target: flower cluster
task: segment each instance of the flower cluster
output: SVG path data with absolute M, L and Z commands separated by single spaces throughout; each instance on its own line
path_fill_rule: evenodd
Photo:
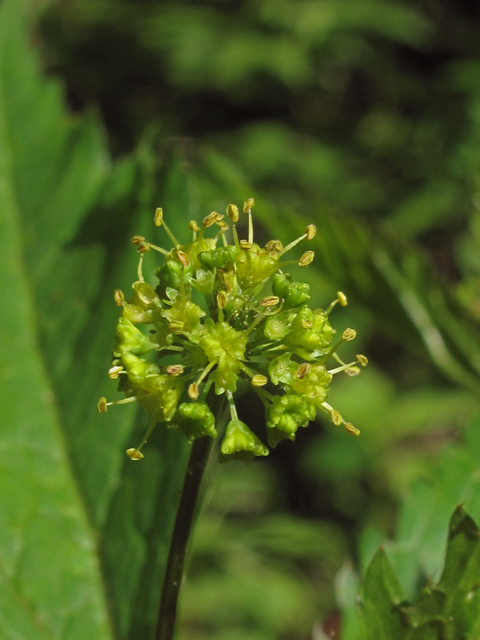
M 283 268 L 298 261 L 284 261 L 285 254 L 302 240 L 312 240 L 317 230 L 310 224 L 303 235 L 284 247 L 279 240 L 271 240 L 263 248 L 253 241 L 252 209 L 254 202 L 252 198 L 244 203 L 243 212 L 248 218 L 248 239 L 239 240 L 236 228 L 240 210 L 232 204 L 225 210 L 232 225 L 233 244 L 228 243 L 226 233 L 230 228 L 223 215 L 213 212 L 204 219 L 201 228 L 194 220 L 188 225 L 194 237 L 189 244 L 181 245 L 164 222 L 162 208 L 155 211 L 155 225 L 164 229 L 175 247 L 169 251 L 152 244 L 140 235 L 131 238 L 140 255 L 137 280 L 133 285 L 134 294 L 127 302 L 119 289 L 114 292 L 115 302 L 123 308 L 117 327 L 117 341 L 108 377 L 119 380 L 119 390 L 126 396 L 112 403 L 101 397 L 97 407 L 102 414 L 111 405 L 138 401 L 147 411 L 152 421 L 142 442 L 137 448 L 128 449 L 127 453 L 132 460 L 144 458 L 141 449 L 157 422 L 164 422 L 168 427 L 180 429 L 191 442 L 202 436 L 217 437 L 215 421 L 207 400 L 211 386 L 216 395 L 226 394 L 231 418 L 221 443 L 220 460 L 244 459 L 268 455 L 268 448 L 238 417 L 233 397 L 240 377 L 248 381 L 265 406 L 268 445 L 273 448 L 284 439 L 294 440 L 298 427 L 305 427 L 321 411 L 327 414 L 335 425 L 343 425 L 353 435 L 360 433 L 326 402 L 333 375 L 342 372 L 354 376 L 368 363 L 365 356 L 357 355 L 355 362 L 344 363 L 335 352 L 340 345 L 355 338 L 355 331 L 347 328 L 338 341 L 333 341 L 335 331 L 329 323 L 329 315 L 336 304 L 347 305 L 346 297 L 341 291 L 326 310 L 309 308 L 310 288 L 307 283 L 295 281 Z M 164 262 L 154 271 L 159 283 L 155 288 L 145 281 L 142 267 L 145 254 L 153 250 L 163 254 Z M 304 268 L 314 259 L 314 251 L 306 251 L 297 263 Z M 215 228 L 214 237 L 206 237 L 207 228 Z M 327 361 L 336 360 L 336 366 L 328 370 Z

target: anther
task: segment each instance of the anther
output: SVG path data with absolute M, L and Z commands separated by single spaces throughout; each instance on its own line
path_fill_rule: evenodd
M 261 374 L 257 374 L 253 376 L 251 380 L 251 384 L 256 387 L 261 387 L 266 385 L 268 381 L 267 377 Z
M 130 459 L 133 460 L 140 460 L 144 458 L 144 455 L 137 449 L 133 448 L 129 448 L 126 452 Z
M 172 377 L 177 377 L 183 374 L 184 370 L 183 366 L 181 365 L 171 365 L 166 367 L 166 374 Z
M 143 254 L 150 251 L 150 246 L 148 242 L 139 242 L 137 245 L 137 252 Z
M 215 211 L 214 211 L 204 218 L 202 222 L 203 226 L 207 228 L 211 226 L 217 222 L 217 220 L 221 220 L 224 216 Z
M 217 294 L 217 305 L 219 309 L 224 309 L 228 301 L 228 297 L 226 293 L 227 292 L 221 291 Z
M 155 226 L 159 227 L 162 225 L 163 221 L 163 209 L 159 207 L 157 207 L 155 212 L 154 221 Z
M 114 300 L 117 306 L 121 307 L 125 299 L 123 292 L 119 289 L 115 289 L 114 294 Z
M 357 354 L 356 357 L 357 361 L 360 365 L 364 367 L 367 366 L 368 362 L 368 360 L 366 356 L 362 354 Z
M 314 256 L 315 255 L 313 251 L 306 251 L 301 257 L 298 263 L 300 265 L 299 266 L 303 267 L 307 266 L 313 262 Z
M 346 342 L 354 340 L 356 336 L 356 332 L 354 329 L 348 328 L 343 332 L 342 336 L 342 340 Z
M 246 240 L 240 240 L 239 244 L 242 249 L 246 250 L 250 250 L 252 247 L 252 243 Z
M 353 434 L 353 435 L 358 436 L 360 435 L 360 430 L 359 430 L 352 425 L 351 423 L 347 422 L 345 425 L 346 430 Z
M 189 224 L 189 229 L 193 231 L 194 232 L 198 232 L 200 231 L 200 227 L 199 226 L 195 220 L 191 220 Z
M 311 372 L 312 366 L 310 363 L 302 363 L 299 367 L 296 374 L 299 379 L 303 379 L 306 376 Z
M 108 374 L 109 378 L 113 380 L 118 379 L 120 373 L 124 371 L 123 366 L 119 365 L 115 366 L 113 366 L 108 370 Z
M 315 225 L 311 224 L 307 226 L 306 233 L 306 239 L 309 240 L 313 239 L 315 237 L 316 233 L 316 229 Z
M 144 237 L 140 235 L 136 235 L 131 238 L 131 243 L 135 245 L 141 244 L 141 243 L 145 242 L 145 237 Z
M 178 250 L 176 254 L 179 260 L 184 267 L 189 267 L 190 265 L 190 261 L 188 256 L 185 252 Z
M 97 411 L 100 413 L 106 413 L 107 411 L 107 401 L 105 397 L 101 397 L 97 404 Z
M 360 370 L 358 367 L 352 366 L 354 367 L 347 367 L 349 368 L 345 369 L 345 373 L 351 377 L 353 377 L 359 374 L 360 374 Z
M 263 299 L 262 300 L 260 304 L 264 307 L 269 307 L 277 305 L 280 302 L 280 298 L 272 295 L 273 296 L 268 296 Z
M 334 425 L 336 426 L 340 426 L 344 421 L 341 415 L 337 410 L 333 409 L 331 413 L 331 419 Z
M 348 302 L 347 303 L 347 298 L 343 292 L 339 291 L 337 293 L 337 299 L 341 306 L 347 306 Z
M 188 395 L 192 400 L 196 400 L 197 399 L 199 395 L 199 390 L 198 385 L 196 382 L 192 382 L 188 388 Z
M 234 224 L 238 221 L 239 217 L 239 210 L 237 206 L 233 204 L 229 204 L 226 209 L 227 214 Z
M 254 206 L 254 198 L 249 198 L 244 202 L 243 209 L 243 213 L 247 214 L 251 212 L 251 210 Z
M 311 329 L 313 328 L 313 324 L 311 321 L 307 320 L 303 320 L 302 323 L 302 328 L 307 329 Z

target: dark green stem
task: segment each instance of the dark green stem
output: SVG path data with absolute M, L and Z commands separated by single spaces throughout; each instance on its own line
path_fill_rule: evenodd
M 176 617 L 179 594 L 183 578 L 186 554 L 196 508 L 201 483 L 214 440 L 209 437 L 197 438 L 193 444 L 188 463 L 174 525 L 168 556 L 159 608 L 155 640 L 172 640 L 174 635 Z M 216 408 L 215 415 L 217 424 L 223 408 L 223 398 Z

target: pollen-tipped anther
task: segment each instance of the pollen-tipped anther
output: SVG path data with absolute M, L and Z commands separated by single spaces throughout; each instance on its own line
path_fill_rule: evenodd
M 129 448 L 126 452 L 130 459 L 133 460 L 140 460 L 144 458 L 144 455 L 137 449 L 133 448 Z
M 354 329 L 348 328 L 343 332 L 342 336 L 342 340 L 346 342 L 354 340 L 356 337 L 356 332 Z
M 345 422 L 345 429 L 350 433 L 356 436 L 359 436 L 360 434 L 360 430 L 354 427 L 351 423 L 347 422 L 346 424 Z
M 268 296 L 262 299 L 261 303 L 261 306 L 266 307 L 271 307 L 276 305 L 280 303 L 280 298 L 272 295 L 273 296 Z
M 114 294 L 114 300 L 116 305 L 120 307 L 121 307 L 125 299 L 123 292 L 119 289 L 115 289 Z
M 297 378 L 302 379 L 306 376 L 311 372 L 312 366 L 310 363 L 302 363 L 299 367 L 297 371 Z
M 196 382 L 192 382 L 188 388 L 188 396 L 193 400 L 194 400 L 198 399 L 199 395 L 199 390 L 198 385 Z
M 157 207 L 155 212 L 154 221 L 155 226 L 159 227 L 162 225 L 163 221 L 163 210 L 161 207 Z
M 306 251 L 301 257 L 298 263 L 300 265 L 299 266 L 303 267 L 307 266 L 311 264 L 313 260 L 315 255 L 313 251 Z
M 315 237 L 316 233 L 316 229 L 315 225 L 311 224 L 307 226 L 306 233 L 306 239 L 309 240 L 313 239 Z
M 367 366 L 368 362 L 368 360 L 366 356 L 362 354 L 357 354 L 356 357 L 357 361 L 360 365 L 364 367 Z
M 237 206 L 233 204 L 229 204 L 226 209 L 227 214 L 234 224 L 238 222 L 239 216 L 239 210 Z
M 179 365 L 170 365 L 166 367 L 166 374 L 172 377 L 177 377 L 183 374 L 184 373 L 184 369 L 182 365 L 178 364 Z
M 107 401 L 105 397 L 101 397 L 97 404 L 97 411 L 100 413 L 106 413 L 107 411 Z
M 251 384 L 255 387 L 262 387 L 266 385 L 268 381 L 267 377 L 261 374 L 257 374 L 253 376 L 251 380 Z

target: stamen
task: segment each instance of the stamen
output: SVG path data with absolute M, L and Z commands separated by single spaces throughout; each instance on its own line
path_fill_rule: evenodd
M 357 354 L 356 357 L 359 364 L 364 367 L 367 366 L 368 362 L 368 360 L 366 356 L 362 354 Z
M 260 304 L 264 307 L 271 307 L 276 305 L 280 302 L 280 298 L 272 295 L 273 296 L 268 296 L 263 299 L 262 300 Z
M 148 243 L 149 247 L 154 250 L 166 256 L 167 256 L 169 252 L 162 248 L 158 246 L 151 243 Z
M 299 379 L 303 379 L 306 376 L 311 372 L 312 366 L 310 363 L 302 363 L 299 367 L 296 375 Z
M 235 225 L 239 218 L 239 210 L 237 206 L 233 204 L 229 204 L 226 210 L 227 214 L 232 221 L 233 225 L 232 231 L 234 240 L 235 247 L 238 249 L 240 245 L 239 244 L 238 236 Z
M 199 391 L 198 386 L 196 382 L 192 383 L 191 383 L 189 387 L 187 392 L 189 397 L 193 400 L 197 399 L 199 395 Z
M 150 423 L 146 433 L 142 441 L 137 449 L 127 449 L 127 455 L 133 460 L 138 460 L 144 457 L 140 451 L 143 446 L 147 441 L 151 434 L 157 422 L 157 421 L 154 417 Z
M 239 243 L 240 248 L 246 250 L 250 250 L 252 247 L 252 242 L 242 239 Z
M 214 359 L 206 366 L 201 374 L 197 380 L 197 382 L 192 384 L 196 384 L 198 389 L 198 386 L 205 378 L 208 374 L 213 368 L 215 366 L 218 364 L 218 359 Z
M 176 247 L 180 246 L 180 244 L 164 221 L 163 216 L 163 212 L 162 208 L 157 208 L 155 213 L 154 222 L 157 227 L 163 226 L 167 234 L 174 245 Z
M 342 341 L 348 342 L 354 340 L 356 336 L 356 332 L 354 329 L 348 328 L 343 332 L 342 337 Z
M 254 198 L 250 198 L 244 202 L 243 211 L 246 214 L 248 214 L 248 241 L 251 245 L 253 242 L 253 225 L 252 214 L 251 210 L 254 205 Z
M 204 218 L 202 222 L 203 226 L 207 228 L 211 226 L 217 222 L 223 219 L 224 215 L 219 213 L 215 211 L 214 211 Z
M 267 384 L 268 380 L 269 379 L 265 376 L 261 374 L 257 374 L 253 376 L 251 380 L 251 384 L 255 387 L 261 387 Z
M 191 220 L 189 224 L 190 231 L 191 229 L 193 233 L 193 241 L 194 243 L 197 237 L 197 234 L 200 230 L 200 228 L 195 220 Z
M 146 238 L 140 235 L 136 235 L 131 238 L 131 242 L 133 245 L 137 245 L 142 243 L 145 242 Z
M 316 232 L 316 227 L 313 225 L 309 225 L 306 230 L 304 234 L 289 244 L 280 251 L 280 256 L 284 255 L 287 252 L 298 244 L 305 239 L 310 240 L 315 236 Z
M 346 369 L 345 368 L 345 373 L 351 377 L 353 377 L 361 373 L 361 369 L 355 366 L 354 367 L 350 367 Z
M 119 365 L 115 365 L 117 366 L 113 366 L 108 370 L 108 374 L 109 378 L 113 380 L 118 379 L 120 373 L 124 372 L 123 366 Z

